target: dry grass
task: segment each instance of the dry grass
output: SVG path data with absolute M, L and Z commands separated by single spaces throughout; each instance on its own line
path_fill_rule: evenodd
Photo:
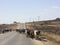
M 60 44 L 60 35 L 54 34 L 54 33 L 42 32 L 41 35 L 43 36 L 48 40 L 57 44 L 58 45 Z

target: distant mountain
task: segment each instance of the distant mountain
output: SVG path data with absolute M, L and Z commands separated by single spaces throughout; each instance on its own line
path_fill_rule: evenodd
M 60 21 L 60 18 L 56 18 L 55 21 Z

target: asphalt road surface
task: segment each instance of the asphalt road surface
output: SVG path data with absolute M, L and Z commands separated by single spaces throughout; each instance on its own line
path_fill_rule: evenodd
M 13 31 L 11 32 L 9 32 L 4 34 L 0 34 L 0 45 L 49 45 L 48 43 L 46 44 L 44 43 L 46 42 L 39 41 L 34 39 L 28 38 L 27 38 L 25 34 L 21 34 L 17 32 Z

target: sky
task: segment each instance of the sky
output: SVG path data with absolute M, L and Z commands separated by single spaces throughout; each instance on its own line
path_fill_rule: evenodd
M 38 21 L 43 20 L 49 20 L 57 18 L 57 17 L 60 18 L 60 0 L 0 0 L 0 24 L 3 23 L 1 24 L 5 23 L 3 24 L 7 23 L 11 23 L 15 21 L 23 23 L 25 22 L 36 21 L 40 20 Z

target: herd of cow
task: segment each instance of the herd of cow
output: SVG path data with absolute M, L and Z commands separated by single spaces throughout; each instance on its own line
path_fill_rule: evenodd
M 26 37 L 30 37 L 30 38 L 34 39 L 34 38 L 38 40 L 42 40 L 41 36 L 40 38 L 41 33 L 40 35 L 41 31 L 37 30 L 33 30 L 25 29 L 16 29 L 15 31 L 21 33 L 25 33 L 26 35 Z M 11 30 L 3 30 L 1 31 L 0 29 L 0 33 L 4 33 L 13 31 L 14 30 L 9 29 Z
M 40 31 L 32 30 L 27 30 L 26 35 L 26 36 L 31 38 L 34 39 L 32 38 L 39 39 L 40 35 Z
M 27 30 L 24 29 L 20 30 L 15 30 L 20 33 L 25 33 L 27 38 L 28 37 L 29 37 L 33 39 L 33 38 L 38 39 L 40 39 L 40 31 L 36 30 L 32 30 L 26 29 Z
M 2 33 L 11 32 L 13 30 L 9 29 L 10 30 L 6 29 L 3 29 L 5 30 L 0 30 L 0 35 Z

